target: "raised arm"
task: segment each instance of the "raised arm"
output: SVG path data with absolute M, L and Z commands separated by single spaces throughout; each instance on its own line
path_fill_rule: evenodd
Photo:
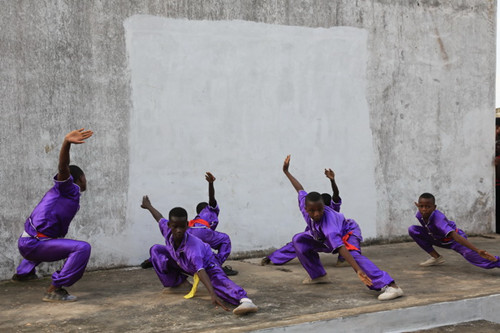
M 455 241 L 464 246 L 465 246 L 479 254 L 482 257 L 490 261 L 495 262 L 497 261 L 497 258 L 489 253 L 487 251 L 476 248 L 472 243 L 465 238 L 460 235 L 456 232 L 452 231 L 450 235 Z
M 57 180 L 62 181 L 67 180 L 70 176 L 70 167 L 69 169 L 70 161 L 70 150 L 71 144 L 80 144 L 84 143 L 86 139 L 90 138 L 94 133 L 90 130 L 84 130 L 84 128 L 80 128 L 82 129 L 72 131 L 68 133 L 65 137 L 60 151 L 58 169 Z
M 210 207 L 216 207 L 217 203 L 216 199 L 215 198 L 215 191 L 214 186 L 213 184 L 216 179 L 210 172 L 206 172 L 205 178 L 209 184 L 208 187 L 209 198 L 209 202 L 208 202 Z
M 157 210 L 153 207 L 147 195 L 144 195 L 142 201 L 141 208 L 148 210 L 152 215 L 154 219 L 158 222 L 159 222 L 159 220 L 163 218 L 162 214 Z
M 285 160 L 283 166 L 283 171 L 297 192 L 304 190 L 302 186 L 296 178 L 292 176 L 288 170 L 289 169 L 290 157 L 292 156 L 288 155 Z
M 338 203 L 340 202 L 339 190 L 335 181 L 335 173 L 330 169 L 325 169 L 325 174 L 328 179 L 330 179 L 332 190 L 333 191 L 332 198 L 333 202 Z

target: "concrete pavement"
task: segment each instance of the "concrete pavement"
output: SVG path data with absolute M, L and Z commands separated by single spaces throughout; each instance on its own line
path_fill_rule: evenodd
M 316 285 L 301 285 L 306 273 L 296 259 L 283 266 L 260 266 L 260 258 L 228 261 L 240 274 L 231 278 L 246 289 L 249 295 L 260 308 L 258 313 L 240 317 L 211 306 L 207 291 L 201 285 L 195 298 L 186 301 L 180 294 L 173 294 L 164 289 L 152 269 L 145 270 L 136 267 L 87 272 L 79 282 L 67 290 L 79 297 L 79 301 L 69 304 L 46 303 L 41 301 L 45 287 L 50 283 L 50 276 L 35 281 L 22 283 L 7 281 L 0 282 L 0 332 L 215 332 L 245 332 L 338 318 L 349 318 L 360 315 L 474 298 L 484 296 L 500 294 L 500 269 L 484 270 L 468 264 L 461 256 L 450 250 L 439 250 L 446 259 L 445 265 L 424 268 L 417 265 L 428 257 L 415 243 L 410 243 L 365 246 L 362 252 L 381 268 L 389 272 L 406 293 L 402 298 L 383 302 L 377 300 L 378 293 L 365 288 L 350 267 L 335 268 L 336 255 L 321 254 L 322 261 L 331 279 L 332 284 Z M 474 244 L 496 255 L 500 254 L 500 235 L 493 234 L 469 238 Z

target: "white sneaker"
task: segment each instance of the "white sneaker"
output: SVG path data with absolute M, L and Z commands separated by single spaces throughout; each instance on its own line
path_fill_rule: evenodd
M 311 279 L 309 276 L 302 281 L 303 284 L 320 284 L 331 283 L 330 279 L 328 277 L 326 273 L 325 275 L 314 279 Z
M 383 293 L 378 296 L 378 300 L 389 300 L 397 298 L 402 296 L 403 294 L 403 290 L 399 287 L 393 287 L 386 285 L 388 286 L 383 287 L 382 289 Z
M 258 311 L 258 307 L 252 302 L 244 301 L 240 303 L 240 305 L 233 310 L 233 314 L 237 315 L 241 315 L 249 313 L 257 312 Z
M 446 262 L 443 256 L 440 256 L 437 258 L 432 257 L 425 261 L 420 263 L 419 265 L 424 267 L 431 266 L 440 265 Z

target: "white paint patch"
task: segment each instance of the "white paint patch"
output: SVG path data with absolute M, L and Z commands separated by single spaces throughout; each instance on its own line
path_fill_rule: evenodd
M 196 203 L 207 200 L 207 184 L 203 174 L 210 170 L 216 177 L 216 197 L 221 208 L 219 230 L 231 235 L 234 252 L 281 246 L 306 227 L 297 207 L 295 192 L 282 172 L 282 162 L 287 154 L 292 154 L 291 171 L 308 191 L 331 192 L 330 184 L 322 172 L 330 166 L 335 172 L 344 203 L 341 211 L 361 224 L 365 237 L 375 237 L 376 199 L 372 140 L 366 96 L 367 30 L 348 27 L 312 28 L 273 25 L 242 21 L 200 21 L 178 20 L 149 16 L 134 16 L 125 21 L 127 51 L 131 70 L 133 109 L 130 118 L 130 181 L 128 196 L 128 225 L 139 246 L 133 250 L 147 251 L 153 239 L 161 243 L 161 238 L 149 213 L 139 207 L 142 195 L 147 193 L 154 204 L 165 216 L 173 206 L 184 206 L 193 218 Z

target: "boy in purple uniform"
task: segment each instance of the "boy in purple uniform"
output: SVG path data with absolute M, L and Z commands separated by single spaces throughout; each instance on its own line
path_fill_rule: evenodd
M 447 249 L 451 249 L 463 256 L 467 261 L 476 266 L 487 269 L 496 268 L 500 267 L 500 261 L 498 256 L 493 256 L 486 251 L 476 248 L 472 243 L 467 240 L 467 235 L 461 230 L 457 228 L 455 222 L 449 221 L 443 213 L 436 209 L 435 198 L 431 193 L 423 193 L 415 204 L 418 209 L 416 216 L 421 225 L 413 225 L 408 228 L 409 234 L 418 245 L 432 257 L 421 263 L 420 266 L 431 266 L 440 265 L 445 262 L 444 258 L 432 247 L 435 246 Z
M 210 245 L 212 249 L 217 250 L 217 254 L 215 256 L 221 266 L 226 260 L 230 254 L 231 250 L 231 242 L 230 237 L 226 234 L 215 230 L 218 224 L 218 216 L 220 211 L 215 196 L 214 182 L 216 179 L 210 172 L 206 172 L 205 178 L 208 183 L 209 201 L 199 203 L 196 208 L 197 214 L 194 220 L 189 221 L 189 227 L 188 232 Z M 227 276 L 239 274 L 228 265 L 222 267 Z
M 71 286 L 82 277 L 90 256 L 91 248 L 87 242 L 68 239 L 63 238 L 67 232 L 71 221 L 79 209 L 80 193 L 86 190 L 86 180 L 85 175 L 79 167 L 70 164 L 70 150 L 71 144 L 83 144 L 94 132 L 82 129 L 71 131 L 66 135 L 60 151 L 58 169 L 58 173 L 54 178 L 54 185 L 45 195 L 25 222 L 24 231 L 18 241 L 19 251 L 24 258 L 17 269 L 17 273 L 11 278 L 15 281 L 25 281 L 37 278 L 36 273 L 36 266 L 43 262 L 51 262 L 66 259 L 61 269 L 52 274 L 52 284 L 46 291 L 43 301 L 55 302 L 60 301 L 76 301 L 76 297 L 68 293 L 63 287 Z
M 183 208 L 177 207 L 172 209 L 167 220 L 152 205 L 148 197 L 144 195 L 141 208 L 148 210 L 159 224 L 160 230 L 165 238 L 165 245 L 155 245 L 150 249 L 151 261 L 160 280 L 165 287 L 178 288 L 189 287 L 190 283 L 186 279 L 188 275 L 198 274 L 200 281 L 204 284 L 210 295 L 212 303 L 216 306 L 221 306 L 224 310 L 229 311 L 222 300 L 238 306 L 233 310 L 233 314 L 240 315 L 258 311 L 257 307 L 247 296 L 245 290 L 229 279 L 220 266 L 219 262 L 215 257 L 209 245 L 187 232 L 188 226 L 187 212 Z
M 215 197 L 215 191 L 213 183 L 216 179 L 210 172 L 206 172 L 205 178 L 208 182 L 209 202 L 201 202 L 196 206 L 197 216 L 188 223 L 188 232 L 210 245 L 212 249 L 217 250 L 217 254 L 215 256 L 221 267 L 231 253 L 231 241 L 229 235 L 215 230 L 219 223 L 218 218 L 220 210 Z M 239 271 L 233 270 L 231 266 L 227 265 L 222 267 L 227 276 L 237 275 Z M 141 263 L 141 267 L 146 269 L 147 268 L 153 267 L 150 257 Z
M 309 275 L 303 282 L 305 284 L 328 283 L 327 274 L 321 263 L 318 252 L 339 253 L 351 266 L 357 274 L 360 280 L 370 289 L 384 291 L 378 296 L 378 300 L 389 300 L 402 296 L 403 292 L 387 272 L 381 270 L 367 258 L 361 254 L 359 232 L 359 226 L 353 221 L 346 220 L 343 215 L 324 205 L 320 194 L 316 192 L 306 193 L 302 186 L 289 172 L 290 154 L 284 161 L 283 170 L 298 194 L 299 207 L 310 230 L 298 234 L 293 237 L 293 242 L 298 259 Z
M 263 266 L 271 263 L 275 265 L 282 265 L 290 261 L 296 257 L 295 249 L 292 241 L 288 243 L 284 246 L 265 257 L 261 261 L 261 265 Z M 336 211 L 336 212 L 340 212 L 342 201 L 339 195 L 339 190 L 337 185 L 335 181 L 335 173 L 330 169 L 325 169 L 325 173 L 326 177 L 330 180 L 332 188 L 333 194 L 331 197 L 328 193 L 321 194 L 324 205 L 329 207 Z M 339 267 L 346 266 L 351 266 L 344 261 L 346 260 L 339 255 L 335 266 Z M 309 227 L 306 227 L 305 231 L 309 231 Z M 361 234 L 359 235 L 359 236 L 362 241 Z

